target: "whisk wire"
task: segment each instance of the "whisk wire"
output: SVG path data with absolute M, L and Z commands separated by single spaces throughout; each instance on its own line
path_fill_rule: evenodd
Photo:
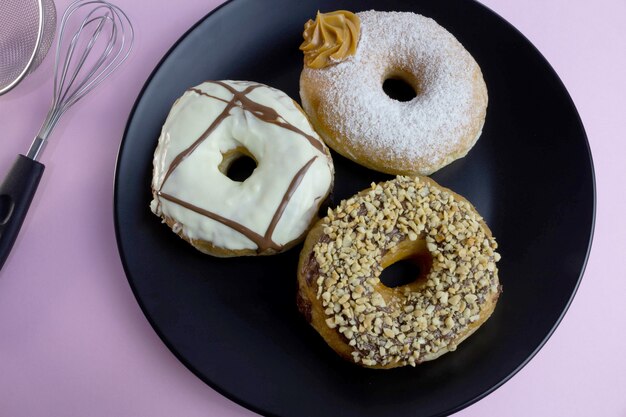
M 92 23 L 97 21 L 98 25 L 90 37 L 90 40 L 81 56 L 71 79 L 65 91 L 63 99 L 69 94 L 71 87 L 79 72 L 90 53 L 100 34 L 106 23 L 106 19 L 111 20 L 108 13 L 102 16 L 91 18 L 92 15 L 102 8 L 107 6 L 98 6 L 85 16 L 78 31 L 74 35 L 70 44 L 70 49 L 67 53 L 64 65 L 64 71 L 59 89 L 63 91 L 63 85 L 66 73 L 70 66 L 74 50 L 82 32 Z M 116 35 L 116 28 L 113 24 L 109 39 L 107 43 L 107 47 L 104 52 L 96 62 L 92 66 L 92 70 L 85 76 L 81 85 L 84 85 L 87 81 L 93 75 L 106 59 L 114 45 L 113 42 Z M 75 91 L 79 90 L 78 86 Z M 55 83 L 56 81 L 56 73 L 55 75 Z
M 107 47 L 100 57 L 92 66 L 92 67 L 79 85 L 75 89 L 73 95 L 75 99 L 73 102 L 67 104 L 71 105 L 83 96 L 88 85 L 88 81 L 92 80 L 92 78 L 102 66 L 107 59 L 108 59 L 113 48 L 113 41 L 117 34 L 117 30 L 114 26 L 111 31 L 110 38 L 107 44 Z M 94 45 L 103 28 L 106 23 L 106 19 L 113 20 L 107 15 L 100 18 L 98 18 L 99 22 L 98 27 L 95 29 L 92 40 L 87 47 L 79 65 L 82 66 L 87 57 Z M 76 77 L 79 73 L 74 73 Z
M 80 28 L 73 37 L 70 44 L 70 48 L 67 54 L 64 64 L 58 91 L 63 91 L 62 96 L 57 100 L 63 102 L 70 93 L 73 85 L 77 77 L 92 49 L 94 44 L 101 32 L 105 22 L 101 19 L 98 19 L 99 23 L 97 27 L 92 34 L 90 41 L 87 45 L 77 63 L 75 66 L 76 70 L 72 74 L 67 86 L 65 87 L 66 76 L 74 57 L 74 50 L 82 32 L 88 25 L 97 20 L 96 18 L 95 18 L 88 21 L 84 20 Z M 103 59 L 106 59 L 106 56 L 102 56 L 93 64 L 92 69 L 85 77 L 75 90 L 76 92 L 97 69 Z M 55 83 L 57 82 L 56 73 L 55 75 Z M 109 51 L 110 46 L 108 46 Z
M 131 24 L 124 12 L 118 9 L 117 9 L 125 18 L 131 32 L 130 35 L 130 41 L 127 47 L 125 27 L 124 21 L 117 14 L 117 20 L 119 21 L 119 26 L 115 23 L 113 31 L 116 35 L 117 40 L 118 26 L 122 37 L 119 39 L 120 45 L 113 57 L 100 73 L 91 80 L 88 86 L 89 91 L 97 86 L 121 65 L 128 57 L 132 49 L 134 37 L 134 32 Z M 85 93 L 83 92 L 79 98 L 83 97 Z M 114 22 L 116 19 L 113 18 Z
M 36 156 L 62 115 L 72 106 L 100 84 L 127 59 L 132 50 L 134 39 L 134 30 L 127 15 L 118 7 L 104 0 L 76 0 L 68 8 L 63 15 L 56 48 L 54 82 L 52 103 L 47 116 L 29 152 Z M 66 42 L 68 23 L 76 11 L 87 6 L 92 6 L 68 41 Z M 97 53 L 96 48 L 101 49 L 87 69 L 86 64 L 92 55 Z M 65 51 L 62 45 L 69 42 Z

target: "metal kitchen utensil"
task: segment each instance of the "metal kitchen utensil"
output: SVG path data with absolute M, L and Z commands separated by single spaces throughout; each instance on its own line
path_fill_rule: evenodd
M 134 35 L 132 24 L 125 13 L 115 5 L 103 0 L 77 0 L 71 4 L 65 12 L 61 22 L 55 57 L 54 86 L 52 103 L 46 118 L 26 156 L 19 155 L 0 187 L 0 267 L 1 269 L 15 241 L 45 168 L 38 160 L 42 149 L 61 116 L 73 105 L 101 83 L 126 60 L 132 50 Z M 74 22 L 78 22 L 74 32 L 69 32 Z
M 12 89 L 29 74 L 36 69 L 43 60 L 53 42 L 56 26 L 56 9 L 53 0 L 0 0 L 0 95 L 6 93 Z

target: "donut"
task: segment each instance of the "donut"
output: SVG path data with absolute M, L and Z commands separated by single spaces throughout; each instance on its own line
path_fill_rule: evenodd
M 302 109 L 283 92 L 262 84 L 244 81 L 208 81 L 186 91 L 174 104 L 165 122 L 154 153 L 153 165 L 151 210 L 177 234 L 200 251 L 215 256 L 269 255 L 285 251 L 303 239 L 307 231 L 318 218 L 317 213 L 332 188 L 334 171 L 329 151 L 314 131 Z M 252 159 L 256 166 L 250 175 L 241 182 L 227 176 L 233 162 L 243 157 Z
M 501 290 L 496 263 L 500 258 L 495 240 L 483 219 L 466 199 L 426 177 L 400 177 L 375 185 L 342 202 L 324 218 L 317 222 L 308 235 L 299 259 L 297 304 L 300 311 L 334 351 L 344 358 L 365 367 L 384 369 L 417 364 L 434 359 L 454 349 L 489 318 L 494 309 Z M 391 288 L 380 281 L 381 271 L 401 259 L 416 263 L 421 271 L 411 283 Z
M 480 136 L 485 118 L 488 99 L 486 86 L 479 65 L 455 37 L 431 19 L 414 13 L 366 11 L 354 14 L 342 11 L 343 16 L 318 14 L 316 20 L 307 22 L 303 36 L 304 65 L 300 78 L 300 94 L 303 107 L 315 128 L 327 145 L 342 155 L 370 169 L 396 175 L 429 175 L 468 153 Z M 383 89 L 383 84 L 390 79 L 407 83 L 416 95 L 409 101 L 399 101 L 388 96 Z

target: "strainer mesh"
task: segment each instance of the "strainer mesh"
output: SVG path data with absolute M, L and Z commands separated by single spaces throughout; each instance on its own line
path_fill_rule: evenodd
M 12 83 L 25 69 L 37 44 L 38 31 L 40 15 L 37 0 L 0 0 L 0 92 Z M 28 72 L 33 71 L 43 60 L 53 41 L 56 27 L 56 9 L 52 0 L 43 0 L 43 36 L 32 64 Z

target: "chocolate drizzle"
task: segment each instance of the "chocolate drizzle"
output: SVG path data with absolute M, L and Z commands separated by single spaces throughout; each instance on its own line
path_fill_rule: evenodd
M 232 102 L 238 101 L 240 103 L 239 107 L 250 112 L 255 116 L 261 120 L 268 123 L 273 124 L 291 131 L 300 135 L 309 141 L 309 143 L 319 151 L 323 153 L 324 151 L 321 141 L 311 135 L 304 132 L 295 126 L 289 123 L 274 109 L 256 102 L 247 97 L 247 89 L 241 92 L 235 89 L 231 86 L 220 81 L 208 81 L 208 82 L 220 85 L 233 94 Z M 257 84 L 254 86 L 261 86 Z
M 243 225 L 239 223 L 184 201 L 165 193 L 158 191 L 158 196 L 170 201 L 225 225 L 242 234 L 255 243 L 261 251 L 261 248 L 265 249 L 272 248 L 278 250 L 282 248 L 282 246 L 277 244 L 270 239 L 255 232 Z
M 309 160 L 305 166 L 298 171 L 292 180 L 279 205 L 271 221 L 265 234 L 265 238 L 271 238 L 272 234 L 286 207 L 291 198 L 297 189 L 300 183 L 304 177 L 306 173 L 317 157 L 317 155 Z
M 205 141 L 218 126 L 224 120 L 230 115 L 230 110 L 236 106 L 236 96 L 234 96 L 232 100 L 228 102 L 226 106 L 223 110 L 200 137 L 186 149 L 175 157 L 169 167 L 165 175 L 162 183 L 160 189 L 161 190 L 166 181 L 174 170 L 178 167 L 178 165 L 192 153 L 193 153 L 198 146 Z M 261 85 L 251 85 L 239 94 L 245 95 Z
M 323 145 L 319 140 L 289 123 L 277 112 L 272 108 L 253 101 L 246 95 L 256 88 L 261 87 L 261 84 L 252 84 L 242 91 L 238 91 L 231 86 L 220 81 L 206 81 L 221 86 L 230 92 L 233 96 L 231 100 L 227 100 L 208 94 L 197 88 L 192 88 L 188 90 L 203 96 L 224 102 L 226 106 L 199 138 L 173 159 L 156 194 L 158 196 L 218 222 L 240 233 L 257 245 L 257 254 L 268 249 L 281 250 L 283 246 L 271 240 L 273 233 L 289 202 L 302 180 L 317 157 L 312 158 L 296 173 L 281 200 L 264 235 L 259 234 L 237 222 L 177 198 L 162 191 L 164 184 L 176 168 L 206 140 L 219 125 L 223 121 L 230 116 L 230 112 L 234 107 L 238 107 L 265 122 L 276 125 L 301 135 L 316 149 L 324 153 Z

